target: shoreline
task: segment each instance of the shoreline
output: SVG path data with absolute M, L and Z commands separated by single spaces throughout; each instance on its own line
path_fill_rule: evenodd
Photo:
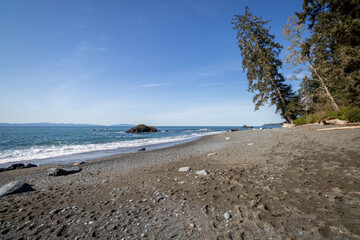
M 30 169 L 22 169 L 0 173 L 0 181 L 1 185 L 13 180 L 23 180 L 34 186 L 37 191 L 5 196 L 0 201 L 0 237 L 7 239 L 23 236 L 33 238 L 68 238 L 87 239 L 93 237 L 104 239 L 138 238 L 143 239 L 255 239 L 282 239 L 286 238 L 309 239 L 360 239 L 359 189 L 360 175 L 359 163 L 360 155 L 359 141 L 360 130 L 316 131 L 321 126 L 309 126 L 290 129 L 274 129 L 270 130 L 229 132 L 204 137 L 195 141 L 156 150 L 126 154 L 91 160 L 83 165 L 80 173 L 57 177 L 46 176 L 46 170 L 51 165 Z M 204 176 L 195 173 L 200 170 L 207 170 L 210 175 Z M 177 172 L 180 167 L 191 167 L 189 172 Z
M 122 165 L 121 174 L 125 174 L 125 173 L 138 168 L 143 167 L 147 165 L 150 167 L 157 164 L 161 164 L 165 162 L 176 161 L 185 157 L 188 155 L 181 149 L 185 147 L 190 147 L 199 142 L 208 141 L 211 137 L 228 133 L 227 131 L 223 133 L 210 135 L 206 135 L 193 140 L 161 148 L 158 148 L 145 151 L 130 152 L 117 154 L 109 156 L 90 159 L 86 161 L 80 165 L 81 168 L 106 167 L 115 164 Z M 21 178 L 22 176 L 26 176 L 26 179 L 31 179 L 33 175 L 46 174 L 47 169 L 55 167 L 59 168 L 68 167 L 72 167 L 74 163 L 82 162 L 81 160 L 71 163 L 67 163 L 63 164 L 59 163 L 48 163 L 42 164 L 37 167 L 31 168 L 26 168 L 0 172 L 0 176 L 5 177 L 0 179 L 0 186 L 5 184 L 5 179 L 7 178 L 16 180 Z M 169 157 L 165 160 L 156 160 L 156 155 L 163 154 Z M 183 154 L 179 155 L 174 160 L 174 152 L 180 149 Z M 145 157 L 151 161 L 142 161 Z
M 195 141 L 204 137 L 214 135 L 221 134 L 222 132 L 217 133 L 207 134 L 201 136 L 195 136 L 191 138 L 179 140 L 160 143 L 151 144 L 147 144 L 131 147 L 124 147 L 111 149 L 107 149 L 85 152 L 59 156 L 39 159 L 35 159 L 15 161 L 0 163 L 0 168 L 5 168 L 17 163 L 30 164 L 35 164 L 39 166 L 49 164 L 69 165 L 72 164 L 85 161 L 85 162 L 97 159 L 110 157 L 125 154 L 129 154 L 138 152 L 141 148 L 146 148 L 146 151 L 151 151 L 170 147 L 186 143 Z

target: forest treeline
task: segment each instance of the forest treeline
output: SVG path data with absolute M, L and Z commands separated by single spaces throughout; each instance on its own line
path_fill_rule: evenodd
M 286 50 L 286 59 L 280 59 L 279 55 L 283 47 L 275 41 L 275 36 L 270 33 L 270 22 L 252 14 L 246 6 L 244 15 L 235 15 L 232 22 L 234 28 L 237 32 L 237 44 L 240 49 L 242 58 L 242 65 L 248 80 L 248 90 L 254 93 L 255 111 L 261 106 L 268 103 L 276 106 L 276 110 L 288 123 L 303 124 L 317 122 L 327 117 L 334 117 L 354 122 L 360 120 L 360 0 L 304 0 L 301 12 L 296 12 L 288 20 L 283 30 L 283 37 L 289 41 L 289 46 Z M 281 68 L 285 65 L 293 69 L 292 79 L 300 81 L 300 88 L 295 92 L 292 87 L 281 72 Z

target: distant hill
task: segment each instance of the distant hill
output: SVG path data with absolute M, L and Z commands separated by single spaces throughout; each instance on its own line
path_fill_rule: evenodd
M 66 126 L 70 127 L 73 126 L 82 126 L 86 127 L 101 126 L 106 126 L 104 125 L 86 124 L 82 124 L 64 123 L 53 123 L 43 122 L 41 123 L 0 123 L 0 126 L 32 126 L 47 127 Z M 124 126 L 128 127 L 133 126 L 135 125 L 127 124 L 118 124 L 116 125 L 110 125 L 113 127 L 120 126 Z
M 128 124 L 116 124 L 114 125 L 110 125 L 110 127 L 131 127 L 136 125 Z

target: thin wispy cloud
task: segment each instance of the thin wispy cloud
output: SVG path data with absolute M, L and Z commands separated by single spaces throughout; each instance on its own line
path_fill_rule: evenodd
M 219 86 L 224 84 L 221 83 L 204 83 L 197 85 L 197 87 L 201 87 L 214 86 Z
M 191 0 L 189 1 L 188 2 L 190 7 L 195 10 L 201 13 L 206 14 L 210 14 L 212 15 L 217 13 L 218 11 L 218 9 L 215 3 L 210 1 L 195 0 Z
M 168 85 L 168 83 L 149 83 L 151 84 L 146 84 L 140 85 L 140 87 L 145 88 L 151 88 L 160 87 Z

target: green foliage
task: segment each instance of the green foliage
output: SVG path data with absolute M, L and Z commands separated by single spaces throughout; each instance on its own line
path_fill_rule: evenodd
M 294 122 L 293 123 L 297 125 L 302 125 L 307 124 L 307 121 L 305 117 L 303 116 L 301 117 L 297 118 L 299 119 L 294 120 Z
M 295 120 L 294 119 L 294 124 L 299 125 L 315 123 L 327 118 L 334 118 L 351 122 L 360 122 L 360 108 L 354 107 L 347 107 L 337 111 L 335 111 L 317 112 L 313 114 L 309 114 L 302 116 Z
M 347 107 L 337 111 L 327 112 L 325 116 L 325 118 L 330 117 L 338 118 L 339 119 L 348 121 L 353 122 L 360 122 L 360 108 L 354 107 L 356 108 Z
M 313 66 L 323 78 L 327 80 L 326 84 L 329 91 L 333 95 L 336 102 L 343 106 L 360 106 L 360 5 L 358 0 L 304 0 L 302 12 L 296 14 L 299 20 L 296 24 L 307 24 L 311 34 L 301 45 L 301 57 L 310 56 Z M 313 74 L 312 78 L 316 79 L 318 77 Z M 316 94 L 322 94 L 319 90 Z
M 317 123 L 325 118 L 325 113 L 323 112 L 317 112 L 317 113 L 305 115 L 298 118 L 299 119 L 294 120 L 294 124 L 298 125 L 309 124 Z
M 267 103 L 275 105 L 285 119 L 290 123 L 293 118 L 297 124 L 315 123 L 327 117 L 333 117 L 353 122 L 360 121 L 360 7 L 359 0 L 304 0 L 301 12 L 290 18 L 283 31 L 283 35 L 290 43 L 287 56 L 284 62 L 293 67 L 297 75 L 304 70 L 308 73 L 302 77 L 297 97 L 292 91 L 290 85 L 285 84 L 285 80 L 280 71 L 283 62 L 278 58 L 282 47 L 274 41 L 274 35 L 270 35 L 269 28 L 265 27 L 270 21 L 265 21 L 260 17 L 253 16 L 247 7 L 244 15 L 235 15 L 232 23 L 237 31 L 238 46 L 241 52 L 243 69 L 246 73 L 249 85 L 248 90 L 254 93 L 255 110 Z
M 274 35 L 269 34 L 269 29 L 264 26 L 270 22 L 268 21 L 264 21 L 261 17 L 257 17 L 252 14 L 246 6 L 244 15 L 235 15 L 232 24 L 234 25 L 233 29 L 237 31 L 238 46 L 241 52 L 243 69 L 246 73 L 248 81 L 248 90 L 254 93 L 253 101 L 255 104 L 255 110 L 257 110 L 266 103 L 270 103 L 271 105 L 275 105 L 277 109 L 287 122 L 292 122 L 292 116 L 287 113 L 287 105 L 294 96 L 291 86 L 284 83 L 285 79 L 279 70 L 282 66 L 282 62 L 279 58 L 279 56 L 282 46 L 274 41 Z

